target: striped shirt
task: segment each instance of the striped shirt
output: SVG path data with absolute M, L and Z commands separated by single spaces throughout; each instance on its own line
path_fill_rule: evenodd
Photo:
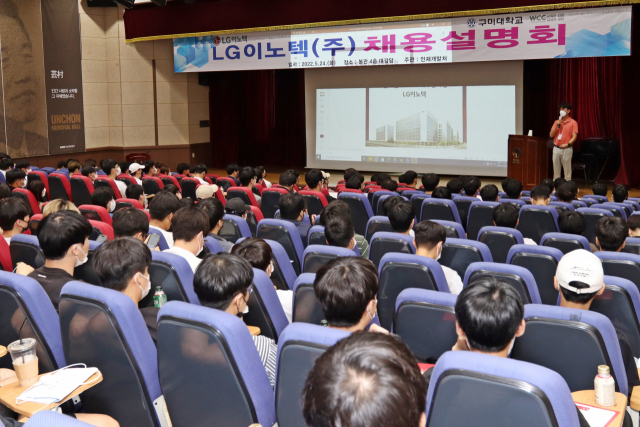
M 275 382 L 276 365 L 277 351 L 277 345 L 274 340 L 267 337 L 258 335 L 259 336 L 252 336 L 255 345 L 260 357 L 262 363 L 269 378 L 270 383 L 273 389 Z

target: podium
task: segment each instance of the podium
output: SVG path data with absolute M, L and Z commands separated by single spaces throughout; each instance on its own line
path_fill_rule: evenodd
M 539 185 L 542 180 L 548 177 L 549 167 L 548 165 L 550 156 L 548 145 L 548 138 L 537 137 L 522 135 L 510 135 L 508 142 L 508 177 L 518 180 L 523 183 L 523 190 L 530 190 L 535 186 Z

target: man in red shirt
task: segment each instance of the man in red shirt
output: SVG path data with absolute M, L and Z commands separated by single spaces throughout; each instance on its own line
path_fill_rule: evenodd
M 558 120 L 554 122 L 550 132 L 550 137 L 554 139 L 554 147 L 552 156 L 554 173 L 554 180 L 561 177 L 561 168 L 564 168 L 565 178 L 567 181 L 571 180 L 571 161 L 573 153 L 573 145 L 577 139 L 578 131 L 578 123 L 570 117 L 572 110 L 571 104 L 567 103 L 560 104 L 560 116 Z

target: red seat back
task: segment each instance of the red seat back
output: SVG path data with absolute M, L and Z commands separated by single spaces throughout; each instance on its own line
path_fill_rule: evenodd
M 265 188 L 262 184 L 255 184 L 255 186 L 258 190 L 260 194 L 260 196 L 261 196 Z
M 66 175 L 59 173 L 51 173 L 48 178 L 51 191 L 49 195 L 50 200 L 60 199 L 73 201 L 69 179 Z
M 160 190 L 164 188 L 164 184 L 162 180 L 157 177 L 143 176 L 142 180 L 144 189 L 146 194 L 156 194 Z M 153 183 L 150 182 L 155 182 L 155 186 Z
M 247 187 L 230 187 L 227 191 L 227 199 L 231 199 L 235 197 L 241 198 L 245 203 L 251 206 L 260 207 L 256 200 L 252 190 Z
M 363 192 L 359 190 L 353 189 L 344 188 L 339 191 L 341 192 L 347 192 L 354 193 L 363 194 Z
M 166 186 L 166 181 L 167 179 L 170 180 L 173 185 L 176 185 L 181 191 L 181 186 L 177 179 L 173 176 L 165 175 L 159 175 L 159 178 L 164 181 L 163 182 Z
M 107 236 L 107 240 L 113 240 L 114 238 L 114 234 L 113 227 L 110 225 L 104 222 L 100 221 L 89 220 L 90 224 L 94 227 L 100 230 L 101 233 Z
M 219 177 L 217 180 L 217 184 L 219 187 L 223 187 L 223 189 L 225 192 L 231 187 L 236 187 L 237 185 L 235 181 L 231 178 L 227 177 Z
M 35 197 L 32 192 L 26 189 L 22 188 L 18 188 L 13 190 L 14 197 L 21 197 L 22 199 L 26 198 L 31 208 L 33 214 L 41 214 L 41 210 Z
M 112 218 L 104 207 L 99 206 L 95 205 L 82 205 L 78 207 L 84 216 L 84 211 L 89 211 L 93 212 L 97 214 L 101 221 L 107 224 L 112 225 Z
M 116 199 L 120 198 L 124 197 L 123 196 L 120 192 L 118 187 L 114 180 L 105 176 L 98 175 L 96 178 L 96 181 L 104 181 L 108 183 L 110 187 L 113 191 Z
M 182 188 L 182 193 L 183 197 L 188 197 L 195 201 L 197 199 L 196 195 L 196 191 L 197 187 L 202 184 L 197 179 L 188 177 L 184 177 L 181 182 Z M 185 187 L 186 184 L 186 189 Z
M 298 193 L 304 196 L 308 196 L 317 197 L 320 201 L 321 202 L 323 207 L 327 206 L 328 202 L 325 196 L 322 192 L 307 190 L 302 190 Z
M 71 191 L 76 205 L 85 204 L 91 204 L 91 196 L 94 191 L 94 187 L 92 182 L 88 177 L 81 175 L 76 175 L 74 174 L 71 178 Z
M 29 223 L 29 229 L 31 232 L 31 234 L 37 236 L 37 232 L 39 225 L 43 218 L 42 214 L 36 214 L 32 216 L 31 217 Z
M 1 242 L 0 243 L 0 263 L 4 271 L 13 272 L 13 266 L 10 254 L 9 246 L 4 238 L 0 238 Z
M 44 183 L 47 195 L 50 196 L 49 184 L 48 179 L 48 175 L 43 171 L 30 171 L 28 175 L 36 176 Z M 28 181 L 28 176 L 27 179 Z
M 262 211 L 261 212 L 260 208 L 254 206 L 250 206 L 251 211 L 252 211 L 255 216 L 257 221 L 259 222 L 260 221 L 265 218 L 264 217 Z
M 117 179 L 121 180 L 125 180 L 129 182 L 131 184 L 137 184 L 135 178 L 127 174 L 123 173 L 119 175 L 118 174 Z
M 116 199 L 116 203 L 127 203 L 131 205 L 131 206 L 141 210 L 144 210 L 144 206 L 141 204 L 139 200 L 124 198 L 118 198 L 120 199 Z

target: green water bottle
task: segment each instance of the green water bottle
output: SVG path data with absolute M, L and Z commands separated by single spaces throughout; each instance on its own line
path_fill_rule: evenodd
M 155 291 L 153 299 L 154 303 L 154 307 L 159 308 L 161 308 L 167 301 L 167 297 L 166 295 L 160 286 L 158 286 Z

